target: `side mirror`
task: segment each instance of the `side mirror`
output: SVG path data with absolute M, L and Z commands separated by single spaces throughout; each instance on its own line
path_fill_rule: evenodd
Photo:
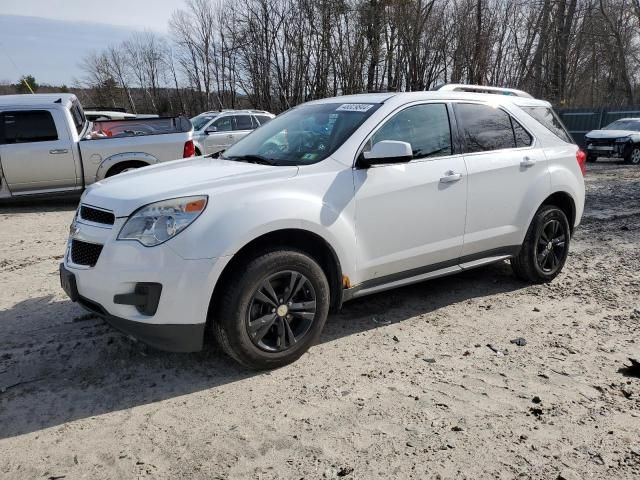
M 384 140 L 375 144 L 369 152 L 364 152 L 358 157 L 357 165 L 363 168 L 368 168 L 374 165 L 402 163 L 406 163 L 412 160 L 413 154 L 411 145 L 407 142 L 388 140 Z
M 209 134 L 218 132 L 217 127 L 213 126 L 209 126 L 205 131 L 205 134 L 209 135 Z

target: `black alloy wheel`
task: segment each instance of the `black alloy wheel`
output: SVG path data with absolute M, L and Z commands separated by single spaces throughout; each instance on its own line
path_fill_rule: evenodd
M 302 273 L 296 271 L 288 270 L 273 274 L 266 278 L 254 293 L 250 302 L 246 318 L 246 325 L 249 336 L 254 345 L 267 352 L 283 352 L 297 344 L 310 330 L 316 316 L 316 294 L 312 284 Z
M 570 225 L 567 216 L 564 211 L 553 205 L 543 205 L 536 213 L 528 229 L 519 253 L 510 260 L 515 275 L 520 279 L 532 283 L 542 283 L 551 281 L 560 273 L 568 257 L 571 237 Z
M 553 219 L 546 222 L 540 232 L 537 245 L 536 257 L 539 268 L 546 274 L 554 274 L 561 264 L 566 255 L 566 234 L 564 227 L 558 219 Z
M 219 294 L 214 296 L 210 322 L 216 342 L 226 353 L 241 364 L 254 369 L 269 369 L 282 367 L 295 361 L 317 342 L 328 315 L 330 302 L 330 289 L 326 274 L 316 260 L 307 253 L 291 247 L 275 247 L 268 250 L 256 252 L 246 257 L 239 257 L 225 278 Z

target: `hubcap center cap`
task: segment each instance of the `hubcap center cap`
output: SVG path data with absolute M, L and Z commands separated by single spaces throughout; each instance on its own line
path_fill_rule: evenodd
M 553 246 L 553 244 L 550 240 L 550 242 L 548 242 L 547 246 L 547 250 L 552 250 Z
M 283 304 L 278 307 L 276 312 L 278 316 L 283 317 L 285 317 L 288 313 L 289 309 L 288 306 Z

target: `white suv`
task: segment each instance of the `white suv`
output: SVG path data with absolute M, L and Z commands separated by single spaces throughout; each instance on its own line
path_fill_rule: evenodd
M 517 277 L 530 282 L 548 282 L 558 275 L 567 257 L 571 235 L 583 215 L 585 155 L 572 141 L 548 103 L 517 91 L 507 91 L 508 95 L 461 92 L 472 88 L 451 86 L 436 92 L 388 93 L 339 97 L 310 102 L 291 109 L 227 150 L 222 157 L 165 163 L 103 180 L 86 190 L 74 221 L 61 272 L 61 283 L 71 299 L 100 315 L 117 328 L 156 347 L 174 351 L 195 351 L 201 349 L 206 328 L 210 328 L 223 350 L 244 365 L 255 368 L 273 368 L 296 360 L 318 339 L 329 311 L 354 298 L 508 259 Z
M 224 110 L 220 111 L 212 111 L 203 113 L 191 119 L 194 130 L 193 138 L 196 156 L 213 154 L 223 151 L 250 133 L 255 129 L 273 119 L 276 115 L 260 110 Z

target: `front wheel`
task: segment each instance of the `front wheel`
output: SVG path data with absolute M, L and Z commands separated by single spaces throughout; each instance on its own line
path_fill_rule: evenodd
M 560 273 L 566 261 L 568 255 L 571 233 L 569 223 L 564 212 L 555 206 L 545 205 L 538 210 L 528 230 L 521 249 L 518 255 L 511 259 L 512 268 L 516 276 L 522 280 L 534 283 L 542 283 L 551 281 Z
M 258 255 L 239 268 L 217 300 L 213 322 L 213 331 L 217 342 L 227 354 L 245 366 L 255 369 L 266 369 L 277 368 L 293 362 L 301 356 L 317 341 L 328 315 L 330 299 L 328 281 L 321 267 L 305 253 L 295 250 L 274 250 Z
M 640 165 L 640 146 L 633 146 L 625 157 L 625 161 L 626 163 L 636 165 Z

